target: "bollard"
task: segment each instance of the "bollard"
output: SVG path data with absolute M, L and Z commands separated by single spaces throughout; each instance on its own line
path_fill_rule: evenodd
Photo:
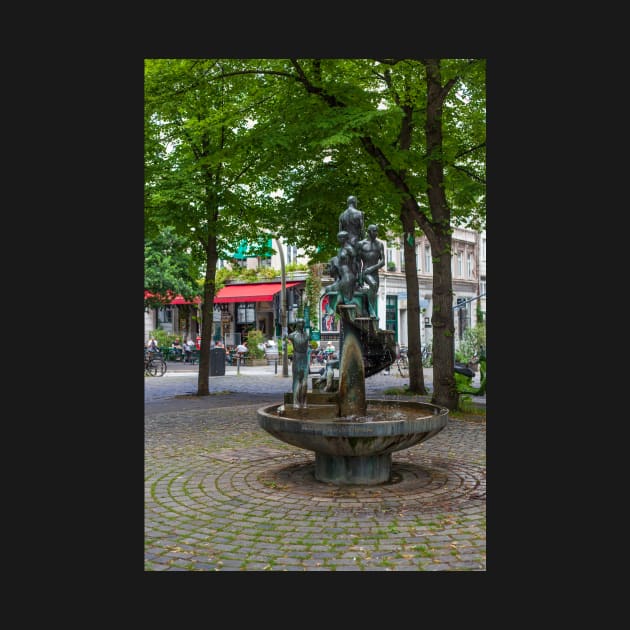
M 276 358 L 274 361 L 275 366 L 274 364 L 274 373 L 277 374 L 277 364 L 278 362 Z
M 240 375 L 240 356 L 241 355 L 237 356 L 237 370 L 236 374 L 239 375 Z

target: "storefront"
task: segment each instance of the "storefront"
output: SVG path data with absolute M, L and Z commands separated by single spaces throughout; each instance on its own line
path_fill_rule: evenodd
M 246 336 L 248 331 L 254 329 L 261 330 L 266 338 L 270 339 L 280 336 L 281 314 L 281 282 L 271 282 L 267 283 L 231 284 L 223 287 L 215 296 L 214 302 L 221 310 L 221 319 L 223 331 L 224 341 L 227 346 L 239 344 Z M 290 323 L 295 320 L 298 305 L 301 301 L 301 292 L 304 286 L 304 281 L 286 281 L 287 299 L 287 321 Z
M 248 331 L 254 329 L 261 330 L 266 338 L 271 339 L 281 336 L 281 282 L 269 282 L 265 283 L 233 284 L 225 286 L 217 292 L 214 299 L 213 320 L 213 340 L 222 339 L 226 346 L 236 345 L 246 338 Z M 166 305 L 158 309 L 145 309 L 145 342 L 153 330 L 161 329 L 173 334 L 189 335 L 194 339 L 201 331 L 201 297 L 189 302 L 177 295 Z M 287 297 L 287 321 L 290 325 L 295 322 L 299 305 L 301 304 L 305 281 L 287 281 L 285 285 Z M 153 296 L 150 292 L 145 291 L 145 298 Z
M 160 329 L 172 334 L 194 338 L 200 332 L 201 312 L 201 298 L 198 297 L 191 301 L 185 300 L 180 294 L 172 298 L 168 303 L 158 308 L 145 307 L 144 322 L 144 337 L 146 342 L 153 331 Z M 150 292 L 145 290 L 144 295 L 145 299 L 155 296 Z

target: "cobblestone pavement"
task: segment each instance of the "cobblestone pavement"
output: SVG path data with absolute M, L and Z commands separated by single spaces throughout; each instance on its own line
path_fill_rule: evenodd
M 446 428 L 433 438 L 414 447 L 393 453 L 392 481 L 376 486 L 334 486 L 314 479 L 314 453 L 283 443 L 258 427 L 256 408 L 280 401 L 292 382 L 271 367 L 211 378 L 211 396 L 199 398 L 190 395 L 196 390 L 197 373 L 169 371 L 163 378 L 145 378 L 145 570 L 310 571 L 486 571 L 485 466 L 485 424 L 451 418 Z M 392 376 L 376 375 L 366 380 L 367 397 L 384 398 L 382 388 L 403 383 Z

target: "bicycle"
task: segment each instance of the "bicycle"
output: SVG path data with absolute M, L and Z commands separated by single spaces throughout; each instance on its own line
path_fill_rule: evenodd
M 401 346 L 398 356 L 395 363 L 399 374 L 402 377 L 407 377 L 409 374 L 409 365 L 407 353 L 407 349 L 405 346 Z
M 167 365 L 161 353 L 155 352 L 145 352 L 144 363 L 144 372 L 146 376 L 163 376 L 167 369 Z

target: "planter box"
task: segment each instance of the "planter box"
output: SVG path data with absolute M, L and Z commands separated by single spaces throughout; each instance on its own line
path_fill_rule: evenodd
M 267 359 L 263 357 L 264 358 L 246 358 L 245 361 L 245 365 L 248 366 L 264 366 L 268 365 Z

